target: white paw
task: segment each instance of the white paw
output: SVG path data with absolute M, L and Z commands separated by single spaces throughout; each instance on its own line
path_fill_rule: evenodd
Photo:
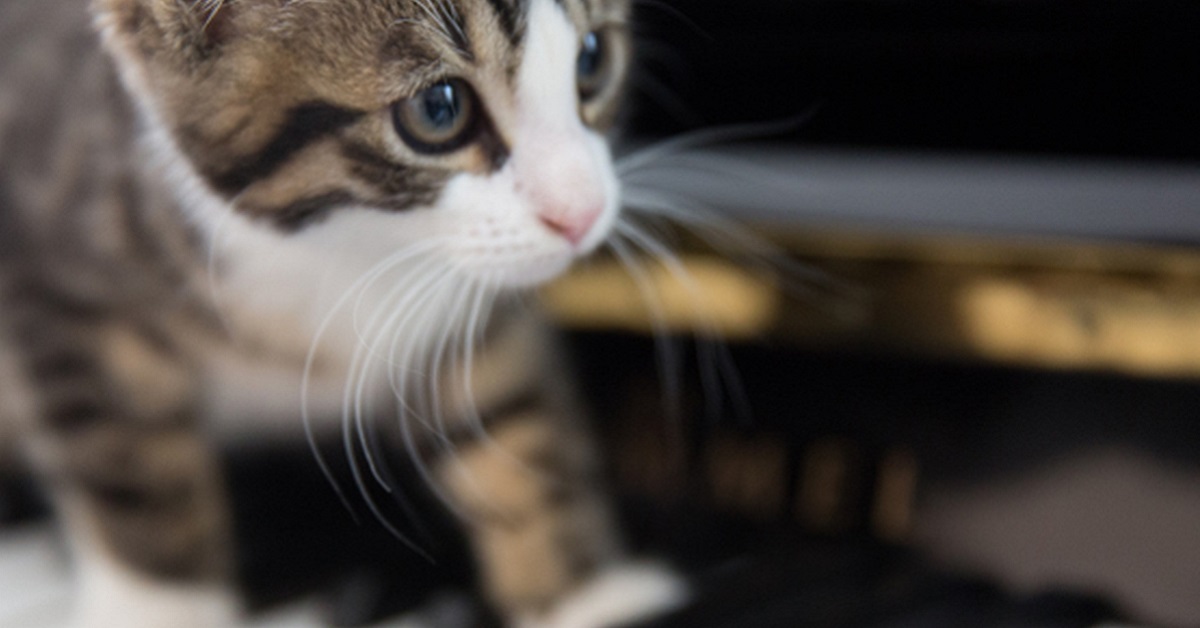
M 688 589 L 680 576 L 663 566 L 649 563 L 625 563 L 602 572 L 561 602 L 547 615 L 534 619 L 518 621 L 517 628 L 608 628 L 659 615 L 680 607 L 688 601 Z
M 141 599 L 137 605 L 128 604 L 128 598 L 104 600 L 85 600 L 77 607 L 72 628 L 203 628 L 232 628 L 240 625 L 235 604 L 224 596 L 207 592 L 192 592 L 172 591 Z
M 86 562 L 81 564 L 79 596 L 74 611 L 72 628 L 231 628 L 239 625 L 238 603 L 232 592 L 221 587 L 184 586 L 147 578 L 109 562 Z

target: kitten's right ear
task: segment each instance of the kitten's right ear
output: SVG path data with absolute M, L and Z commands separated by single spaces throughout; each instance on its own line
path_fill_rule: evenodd
M 191 65 L 216 54 L 222 45 L 235 35 L 235 17 L 244 3 L 230 0 L 93 0 L 93 9 L 106 36 L 115 39 L 118 46 L 140 57 L 142 62 L 171 60 Z

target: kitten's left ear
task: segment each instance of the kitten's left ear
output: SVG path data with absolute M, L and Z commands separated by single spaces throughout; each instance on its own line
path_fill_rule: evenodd
M 93 0 L 92 7 L 107 35 L 118 39 L 145 62 L 180 61 L 188 63 L 195 63 L 213 55 L 245 25 L 241 23 L 243 15 L 254 11 L 248 8 L 261 3 L 229 0 Z

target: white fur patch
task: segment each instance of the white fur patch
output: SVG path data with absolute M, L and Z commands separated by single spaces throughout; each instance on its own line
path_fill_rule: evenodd
M 581 36 L 553 0 L 534 0 L 529 7 L 526 48 L 513 99 L 502 98 L 488 105 L 511 108 L 512 157 L 504 169 L 484 175 L 465 173 L 454 176 L 435 205 L 399 213 L 368 208 L 344 207 L 298 233 L 287 234 L 238 213 L 209 190 L 182 154 L 152 106 L 145 107 L 152 153 L 150 163 L 160 164 L 185 210 L 206 235 L 214 273 L 209 291 L 235 336 L 302 358 L 309 342 L 350 286 L 387 260 L 395 260 L 407 250 L 424 249 L 421 254 L 402 261 L 353 302 L 360 313 L 384 306 L 394 286 L 442 271 L 452 273 L 444 283 L 484 282 L 498 288 L 526 288 L 554 278 L 607 237 L 619 208 L 619 187 L 606 140 L 580 121 L 575 66 Z M 343 313 L 327 323 L 325 340 L 333 358 L 345 360 L 360 339 L 351 317 Z M 595 219 L 585 236 L 572 243 L 544 223 L 582 217 Z M 447 299 L 421 304 L 427 319 L 446 322 L 456 301 Z M 154 102 L 139 74 L 131 71 L 125 80 L 142 103 Z
M 561 7 L 552 0 L 533 0 L 529 7 L 527 33 L 517 87 L 517 126 L 513 151 L 517 181 L 534 204 L 548 205 L 542 210 L 570 218 L 571 214 L 599 210 L 599 216 L 587 235 L 578 245 L 579 252 L 590 252 L 606 238 L 616 220 L 620 203 L 620 186 L 614 171 L 609 146 L 601 135 L 586 127 L 580 118 L 576 70 L 581 34 L 576 31 Z
M 620 565 L 603 572 L 562 602 L 546 617 L 518 621 L 519 628 L 607 628 L 657 616 L 679 608 L 687 602 L 688 592 L 686 585 L 677 574 L 660 565 L 640 563 Z
M 365 207 L 344 207 L 298 233 L 287 234 L 238 213 L 208 189 L 149 106 L 151 163 L 160 164 L 186 212 L 205 234 L 211 262 L 209 285 L 197 287 L 210 295 L 235 340 L 265 350 L 274 362 L 234 370 L 230 364 L 245 362 L 245 352 L 216 353 L 210 357 L 210 416 L 278 418 L 280 422 L 294 421 L 299 391 L 296 374 L 317 334 L 321 335 L 317 358 L 329 379 L 310 381 L 307 398 L 314 416 L 340 416 L 344 378 L 355 350 L 371 340 L 362 325 L 382 312 L 406 310 L 416 314 L 395 324 L 396 341 L 409 361 L 402 369 L 420 368 L 443 330 L 464 324 L 463 286 L 487 285 L 492 289 L 523 289 L 553 279 L 606 238 L 619 212 L 619 187 L 606 140 L 580 121 L 575 69 L 580 35 L 553 0 L 534 0 L 530 5 L 526 49 L 513 100 L 495 105 L 514 107 L 512 159 L 501 171 L 484 175 L 464 173 L 453 177 L 434 206 L 397 213 Z M 585 236 L 572 243 L 545 224 L 546 219 L 571 221 L 571 217 L 595 218 Z M 360 282 L 391 260 L 396 264 L 365 286 Z M 145 88 L 135 75 L 125 78 L 135 92 Z M 435 285 L 421 283 L 430 277 L 438 279 Z
M 76 542 L 80 591 L 72 623 L 73 628 L 227 628 L 238 625 L 239 610 L 236 598 L 230 591 L 213 587 L 175 585 L 150 579 L 134 572 L 103 554 L 98 547 L 86 548 Z

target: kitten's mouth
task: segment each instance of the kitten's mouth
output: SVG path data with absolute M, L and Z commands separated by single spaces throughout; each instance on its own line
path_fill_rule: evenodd
M 501 238 L 491 241 L 456 241 L 452 255 L 460 272 L 473 279 L 501 289 L 525 289 L 537 287 L 562 275 L 582 254 L 575 244 L 562 237 L 539 233 L 539 237 L 525 237 Z
M 483 271 L 482 280 L 498 287 L 518 290 L 535 288 L 558 278 L 568 270 L 576 258 L 573 254 L 544 254 L 520 260 L 510 260 L 506 263 L 499 263 L 492 265 Z

